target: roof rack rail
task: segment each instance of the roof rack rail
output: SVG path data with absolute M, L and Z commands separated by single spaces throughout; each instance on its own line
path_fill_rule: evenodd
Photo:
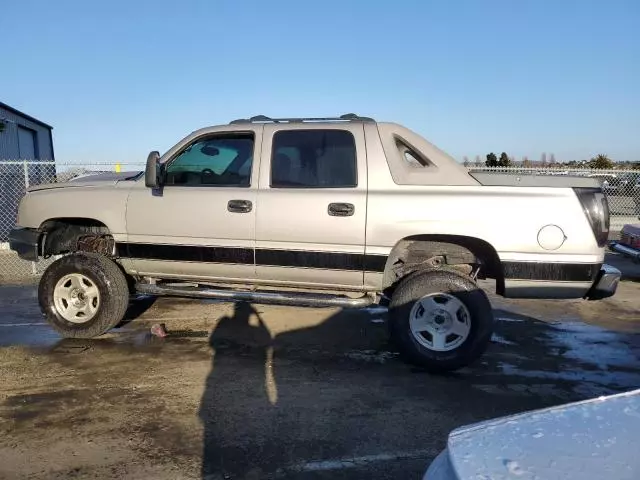
M 273 118 L 263 115 L 254 116 L 247 119 L 237 119 L 230 122 L 230 124 L 255 123 L 307 123 L 331 121 L 344 122 L 354 121 L 367 122 L 375 122 L 374 118 L 367 117 L 363 117 L 353 113 L 347 113 L 349 114 L 344 114 L 338 117 L 312 117 L 290 118 Z

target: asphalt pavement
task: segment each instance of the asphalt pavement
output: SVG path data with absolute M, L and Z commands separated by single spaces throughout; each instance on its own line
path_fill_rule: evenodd
M 0 287 L 0 465 L 0 478 L 209 478 L 361 479 L 420 478 L 429 463 L 445 445 L 448 432 L 459 426 L 527 410 L 640 388 L 640 283 L 625 280 L 615 298 L 598 302 L 574 301 L 512 301 L 491 296 L 498 324 L 490 349 L 476 365 L 445 376 L 434 376 L 403 363 L 387 339 L 386 312 L 378 307 L 356 311 L 256 306 L 190 300 L 142 298 L 132 303 L 126 323 L 99 340 L 62 340 L 41 319 L 34 286 Z M 161 340 L 149 334 L 151 324 L 165 323 L 170 336 Z

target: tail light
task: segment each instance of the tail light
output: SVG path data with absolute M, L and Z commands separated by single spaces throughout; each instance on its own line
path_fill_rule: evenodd
M 610 218 L 608 201 L 606 197 L 602 192 L 600 188 L 573 188 L 583 208 L 585 214 L 590 224 L 596 240 L 599 247 L 604 247 L 608 239 L 610 226 Z

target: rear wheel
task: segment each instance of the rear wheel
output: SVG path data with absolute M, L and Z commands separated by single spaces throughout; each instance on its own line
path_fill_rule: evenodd
M 119 323 L 125 314 L 129 300 L 129 290 L 125 276 L 116 263 L 104 256 L 92 253 L 74 253 L 57 260 L 47 268 L 40 281 L 38 294 L 41 310 L 48 321 L 62 336 L 70 338 L 89 338 L 101 335 Z
M 392 337 L 397 343 L 404 358 L 410 362 L 433 372 L 442 372 L 454 370 L 466 366 L 478 358 L 486 349 L 490 341 L 494 320 L 491 305 L 486 295 L 471 279 L 456 272 L 445 270 L 434 270 L 414 273 L 400 282 L 392 297 L 390 307 L 390 325 Z

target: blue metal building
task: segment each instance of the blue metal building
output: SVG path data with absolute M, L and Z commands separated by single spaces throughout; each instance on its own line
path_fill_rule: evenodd
M 54 158 L 51 126 L 6 104 L 0 102 L 0 246 L 7 241 L 9 231 L 15 224 L 19 202 L 29 186 L 36 184 L 49 182 L 55 179 L 55 164 L 50 163 Z
M 53 127 L 4 103 L 0 102 L 0 161 L 5 160 L 54 160 L 52 133 Z

